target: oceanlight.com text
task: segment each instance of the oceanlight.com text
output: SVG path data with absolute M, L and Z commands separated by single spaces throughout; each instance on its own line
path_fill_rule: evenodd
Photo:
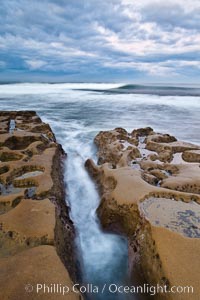
M 38 294 L 58 294 L 63 295 L 74 293 L 79 293 L 96 294 L 101 293 L 101 294 L 105 293 L 118 294 L 147 294 L 151 296 L 158 294 L 193 294 L 194 290 L 193 286 L 170 286 L 165 285 L 161 286 L 158 284 L 154 286 L 153 285 L 145 284 L 136 286 L 130 285 L 132 286 L 125 286 L 114 284 L 115 283 L 109 284 L 105 284 L 101 286 L 90 284 L 85 285 L 75 284 L 71 287 L 62 284 L 54 283 L 48 284 L 42 283 L 38 283 L 34 285 L 30 284 L 25 284 L 25 290 L 28 294 L 34 292 Z

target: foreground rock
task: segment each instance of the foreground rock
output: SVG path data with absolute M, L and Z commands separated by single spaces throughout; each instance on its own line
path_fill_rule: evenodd
M 111 131 L 101 132 L 94 138 L 99 151 L 98 167 L 89 159 L 85 165 L 98 184 L 102 197 L 98 212 L 102 225 L 105 229 L 126 235 L 129 240 L 130 266 L 133 273 L 137 269 L 143 275 L 141 279 L 154 286 L 158 285 L 170 288 L 174 286 L 193 287 L 189 292 L 181 292 L 169 293 L 157 293 L 156 299 L 192 299 L 197 300 L 200 294 L 199 279 L 200 257 L 200 205 L 200 176 L 199 159 L 200 147 L 192 144 L 179 141 L 174 137 L 167 134 L 155 133 L 152 128 L 146 128 L 135 130 L 130 134 L 120 127 Z
M 68 286 L 71 291 L 73 285 L 72 280 L 76 279 L 75 259 L 73 251 L 74 229 L 68 213 L 68 208 L 65 203 L 65 197 L 62 173 L 62 162 L 65 156 L 61 146 L 57 143 L 49 125 L 42 122 L 35 112 L 0 112 L 0 271 L 0 299 L 52 299 L 63 298 L 62 294 L 46 293 L 41 291 L 37 293 L 36 284 L 58 284 Z M 63 297 L 68 299 L 82 299 L 78 293 L 69 293 Z M 26 291 L 26 284 L 33 285 L 33 291 Z
M 14 256 L 3 258 L 0 263 L 1 269 L 0 278 L 1 286 L 4 287 L 0 292 L 1 299 L 64 299 L 70 300 L 81 299 L 78 293 L 76 295 L 72 289 L 72 283 L 68 273 L 58 256 L 56 252 L 55 247 L 46 245 L 34 247 L 28 250 L 20 252 Z M 67 293 L 67 287 L 68 287 L 72 290 Z

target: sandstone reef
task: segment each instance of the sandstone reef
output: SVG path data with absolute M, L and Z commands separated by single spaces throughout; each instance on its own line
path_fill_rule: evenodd
M 135 269 L 142 275 L 140 279 L 152 285 L 181 286 L 192 286 L 194 290 L 193 294 L 183 293 L 157 293 L 156 299 L 188 299 L 198 300 L 200 293 L 199 280 L 200 258 L 200 173 L 200 146 L 180 141 L 173 136 L 154 132 L 151 127 L 134 130 L 129 134 L 124 128 L 117 128 L 113 130 L 100 132 L 95 138 L 95 142 L 98 148 L 98 162 L 97 166 L 91 159 L 86 161 L 86 167 L 97 183 L 101 196 L 101 202 L 97 211 L 99 218 L 104 229 L 122 234 L 128 237 L 129 243 L 129 261 L 131 273 L 135 276 Z
M 72 280 L 76 280 L 76 262 L 73 250 L 74 228 L 69 216 L 68 208 L 65 203 L 65 189 L 62 176 L 62 164 L 65 154 L 61 146 L 57 143 L 54 135 L 49 125 L 42 122 L 35 112 L 30 111 L 0 112 L 0 271 L 0 300 L 9 299 L 13 300 L 30 299 L 83 299 L 80 294 L 71 293 L 64 297 L 60 294 L 36 293 L 35 288 L 37 283 L 68 285 L 72 289 Z M 34 286 L 33 292 L 26 292 L 25 287 L 28 283 Z

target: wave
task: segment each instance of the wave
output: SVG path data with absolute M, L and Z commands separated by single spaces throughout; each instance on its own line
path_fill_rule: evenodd
M 119 90 L 123 89 L 123 90 L 125 89 L 127 90 L 132 89 L 130 90 L 139 89 L 143 90 L 146 89 L 150 89 L 160 90 L 164 90 L 175 89 L 173 90 L 181 89 L 186 90 L 190 89 L 194 89 L 192 88 L 183 87 L 169 86 L 156 86 L 140 85 L 131 84 L 128 84 L 118 87 Z
M 58 94 L 62 93 L 65 94 L 69 91 L 73 91 L 94 92 L 108 94 L 145 94 L 163 96 L 189 96 L 200 97 L 200 85 L 186 85 L 182 86 L 168 85 L 151 85 L 133 84 L 111 83 L 49 83 L 16 83 L 12 84 L 12 90 L 10 87 L 11 83 L 5 83 L 0 85 L 0 95 L 27 95 L 42 94 L 46 95 L 50 93 L 52 94 Z
M 109 91 L 105 91 L 105 92 L 112 93 L 118 93 L 123 94 L 121 93 L 128 94 L 146 94 L 162 96 L 193 96 L 197 97 L 200 96 L 200 88 L 198 87 L 185 87 L 179 86 L 181 87 L 173 86 L 154 86 L 142 85 L 126 84 L 128 85 L 124 85 L 117 88 L 111 89 Z
M 162 96 L 200 96 L 200 87 L 185 86 L 167 86 L 151 85 L 153 86 L 147 85 L 130 84 L 126 84 L 120 86 L 108 89 L 87 89 L 88 91 L 99 92 L 103 92 L 109 94 L 115 93 L 116 94 L 146 94 Z

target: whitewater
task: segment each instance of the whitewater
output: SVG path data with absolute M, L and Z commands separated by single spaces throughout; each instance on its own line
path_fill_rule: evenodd
M 10 84 L 0 85 L 0 110 L 35 110 L 44 121 L 50 124 L 56 136 L 57 140 L 63 147 L 67 154 L 65 173 L 66 191 L 66 201 L 70 208 L 70 214 L 76 229 L 76 243 L 79 255 L 83 284 L 92 283 L 101 286 L 105 283 L 125 284 L 127 280 L 128 268 L 128 249 L 126 239 L 114 234 L 109 234 L 102 231 L 100 223 L 96 215 L 96 210 L 100 201 L 96 186 L 89 176 L 84 166 L 86 159 L 91 158 L 96 161 L 96 149 L 93 143 L 94 136 L 101 130 L 109 130 L 119 126 L 131 131 L 135 128 L 150 126 L 156 131 L 171 134 L 182 140 L 199 144 L 200 138 L 199 122 L 200 108 L 200 97 L 184 93 L 184 97 L 172 95 L 155 95 L 153 86 L 150 94 L 134 94 L 129 91 L 121 93 L 121 84 L 115 84 L 37 84 L 25 83 L 27 84 Z M 92 295 L 91 299 L 129 299 L 124 296 L 107 294 L 101 295 Z M 138 299 L 136 295 L 134 299 Z

